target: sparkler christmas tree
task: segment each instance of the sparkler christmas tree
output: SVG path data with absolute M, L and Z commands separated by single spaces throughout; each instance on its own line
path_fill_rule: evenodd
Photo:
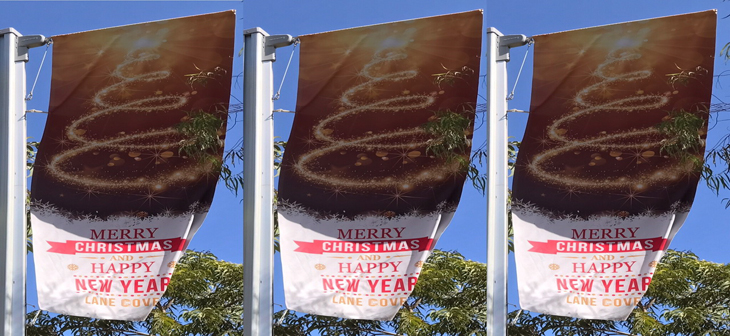
M 431 153 L 427 153 L 427 148 L 434 135 L 424 130 L 422 125 L 435 117 L 433 111 L 440 95 L 445 93 L 434 84 L 433 91 L 421 93 L 408 90 L 409 83 L 419 76 L 419 71 L 408 66 L 408 56 L 404 48 L 384 48 L 375 52 L 370 62 L 364 65 L 358 75 L 364 81 L 345 90 L 337 100 L 335 112 L 318 121 L 311 130 L 311 137 L 305 141 L 312 149 L 297 158 L 292 165 L 299 178 L 326 190 L 335 201 L 349 194 L 370 194 L 374 192 L 387 198 L 390 204 L 408 203 L 408 198 L 420 198 L 412 193 L 436 184 L 461 173 L 460 166 L 436 157 Z M 409 122 L 396 129 L 387 124 L 379 125 L 380 129 L 369 129 L 355 130 L 360 124 L 357 120 L 382 118 L 393 120 L 393 114 Z M 384 212 L 394 214 L 393 210 Z
M 379 98 L 379 89 L 384 86 L 406 86 L 407 82 L 418 75 L 417 70 L 389 71 L 391 63 L 405 60 L 408 55 L 401 49 L 384 49 L 377 52 L 370 63 L 365 65 L 359 75 L 366 81 L 346 90 L 339 99 L 337 112 L 325 118 L 315 125 L 312 132 L 315 140 L 323 146 L 300 157 L 294 166 L 296 172 L 308 181 L 347 192 L 359 192 L 371 190 L 407 191 L 418 185 L 444 179 L 449 172 L 441 165 L 426 167 L 423 159 L 434 159 L 425 155 L 424 149 L 430 136 L 420 127 L 412 127 L 391 131 L 376 133 L 369 131 L 354 137 L 349 134 L 342 136 L 337 126 L 344 126 L 358 115 L 367 114 L 372 118 L 378 118 L 378 114 L 408 113 L 414 111 L 421 111 L 433 105 L 437 98 L 432 95 L 412 93 L 405 89 L 399 96 Z M 315 168 L 318 162 L 326 156 L 335 153 L 345 154 L 357 153 L 347 174 L 339 174 Z M 374 176 L 370 173 L 374 171 L 369 165 L 373 164 L 375 159 L 385 163 L 393 159 L 394 163 L 376 168 L 377 172 L 387 176 Z M 418 166 L 417 170 L 402 168 L 409 163 Z
M 540 181 L 560 187 L 571 193 L 608 191 L 630 192 L 640 192 L 657 185 L 671 183 L 690 171 L 665 155 L 659 155 L 664 136 L 654 126 L 626 128 L 613 132 L 601 131 L 596 134 L 585 134 L 578 125 L 598 116 L 605 118 L 607 114 L 622 122 L 631 118 L 641 118 L 640 114 L 655 113 L 668 105 L 673 92 L 657 93 L 647 93 L 642 90 L 627 93 L 622 87 L 634 85 L 652 76 L 652 71 L 647 69 L 633 70 L 642 55 L 635 49 L 618 49 L 611 52 L 592 74 L 598 82 L 579 90 L 571 102 L 572 110 L 553 121 L 546 129 L 546 138 L 541 141 L 544 145 L 553 147 L 534 156 L 527 166 L 529 172 Z M 562 162 L 566 155 L 585 157 L 584 163 L 580 166 L 571 167 Z M 621 166 L 620 175 L 612 174 Z
M 155 48 L 139 48 L 129 52 L 108 76 L 110 84 L 95 92 L 88 102 L 88 112 L 73 120 L 64 130 L 56 145 L 64 148 L 49 159 L 43 168 L 52 178 L 79 191 L 78 195 L 59 194 L 58 197 L 77 196 L 90 200 L 101 195 L 133 195 L 137 200 L 130 202 L 128 213 L 147 215 L 156 212 L 188 211 L 189 205 L 179 209 L 174 203 L 188 197 L 186 187 L 199 182 L 206 175 L 216 175 L 217 171 L 210 165 L 203 164 L 180 153 L 179 148 L 181 141 L 188 140 L 173 127 L 186 117 L 184 111 L 197 91 L 168 93 L 154 87 L 164 87 L 173 75 L 169 69 L 165 69 Z

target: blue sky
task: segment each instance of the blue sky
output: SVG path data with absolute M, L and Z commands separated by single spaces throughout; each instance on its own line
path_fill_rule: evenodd
M 23 34 L 43 34 L 47 36 L 233 9 L 237 10 L 237 35 L 247 28 L 261 27 L 271 34 L 290 34 L 294 36 L 346 28 L 485 8 L 485 27 L 493 26 L 506 34 L 532 35 L 718 8 L 720 18 L 730 14 L 730 3 L 719 0 L 624 0 L 602 1 L 569 0 L 553 1 L 525 0 L 498 1 L 494 0 L 457 0 L 451 1 L 395 0 L 346 1 L 324 0 L 294 1 L 290 0 L 248 0 L 244 1 L 128 2 L 0 2 L 0 28 L 13 27 Z M 722 197 L 730 197 L 730 192 L 724 191 L 719 197 L 711 192 L 701 183 L 694 206 L 686 223 L 673 242 L 670 248 L 693 251 L 704 259 L 725 263 L 730 262 L 730 255 L 724 250 L 730 233 L 730 221 L 721 201 Z M 208 250 L 225 260 L 242 263 L 242 209 L 241 196 L 236 196 L 220 186 L 207 220 L 189 247 L 198 250 Z M 468 185 L 456 216 L 436 248 L 459 251 L 468 258 L 482 262 L 486 262 L 486 199 Z M 29 108 L 47 111 L 52 59 L 49 53 Z M 294 110 L 296 97 L 297 59 L 296 53 L 283 87 L 281 98 L 275 104 L 275 108 Z M 527 61 L 510 108 L 529 110 L 531 74 L 531 54 Z M 28 115 L 28 133 L 32 140 L 40 140 L 45 120 L 44 114 Z M 523 114 L 511 114 L 509 131 L 511 136 L 521 140 L 527 116 Z M 274 69 L 276 87 L 281 80 L 291 48 L 279 49 Z M 32 84 L 45 48 L 31 50 L 31 60 L 28 64 L 28 88 Z M 275 134 L 285 139 L 288 135 L 293 115 L 277 113 Z M 526 48 L 514 49 L 508 68 L 512 87 Z M 718 21 L 718 49 L 730 40 L 730 22 L 730 18 Z M 730 131 L 726 121 L 717 125 L 710 131 L 708 143 L 712 144 Z M 34 270 L 29 259 L 28 304 L 35 304 Z M 280 266 L 277 261 L 275 303 L 283 305 Z M 233 117 L 239 121 L 228 135 L 230 145 L 242 135 L 241 115 Z M 517 304 L 514 266 L 510 264 L 510 303 Z M 723 87 L 716 87 L 714 93 L 719 99 L 730 101 L 729 82 Z M 485 128 L 476 131 L 475 144 L 481 144 L 485 138 Z M 234 61 L 234 75 L 240 74 L 243 60 L 238 56 Z M 716 74 L 730 68 L 724 61 L 717 59 Z M 232 94 L 240 99 L 242 88 L 235 83 Z M 236 51 L 242 47 L 242 37 L 238 35 Z

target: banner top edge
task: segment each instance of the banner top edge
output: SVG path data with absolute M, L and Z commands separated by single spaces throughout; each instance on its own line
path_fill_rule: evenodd
M 423 17 L 409 19 L 380 23 L 373 24 L 354 27 L 338 29 L 333 30 L 314 33 L 300 35 L 297 37 L 303 37 L 317 35 L 327 33 L 342 31 L 353 29 L 363 28 L 376 26 L 384 24 L 388 24 L 404 22 L 415 20 L 433 18 L 451 15 L 465 14 L 467 13 L 480 12 L 483 16 L 484 9 L 476 9 L 467 11 L 452 13 L 438 15 Z
M 91 32 L 108 29 L 119 28 L 143 24 L 159 22 L 172 20 L 189 18 L 208 15 L 222 14 L 227 13 L 231 13 L 235 15 L 236 11 L 234 8 L 230 10 L 216 12 L 192 15 L 172 18 L 141 22 L 122 25 L 95 29 L 70 33 L 55 35 L 51 36 L 51 38 L 63 37 L 76 34 Z
M 685 15 L 689 15 L 705 13 L 714 12 L 716 16 L 718 11 L 717 9 L 709 9 L 711 10 L 706 10 L 694 12 L 684 13 L 672 15 L 657 17 L 626 21 L 608 24 L 579 28 L 547 33 L 532 35 L 533 38 L 561 33 L 576 31 L 587 29 L 603 27 L 638 22 L 650 20 L 667 18 L 680 16 Z

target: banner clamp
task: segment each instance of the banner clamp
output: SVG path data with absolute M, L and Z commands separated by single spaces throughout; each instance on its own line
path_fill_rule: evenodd
M 521 34 L 515 35 L 507 35 L 499 36 L 502 34 L 494 28 L 488 28 L 487 33 L 494 33 L 498 35 L 497 39 L 498 47 L 498 51 L 496 61 L 510 61 L 510 55 L 509 51 L 510 49 L 528 44 L 531 39 L 526 36 Z
M 295 43 L 296 39 L 290 35 L 287 34 L 283 35 L 273 35 L 264 37 L 264 50 L 263 61 L 276 61 L 275 49 L 278 48 L 288 46 Z
M 45 36 L 41 35 L 26 35 L 24 36 L 19 36 L 17 43 L 17 52 L 16 56 L 15 61 L 28 61 L 28 49 L 42 46 L 48 44 L 48 40 Z

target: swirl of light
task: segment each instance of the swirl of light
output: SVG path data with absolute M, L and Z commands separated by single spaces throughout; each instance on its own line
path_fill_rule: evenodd
M 370 176 L 364 177 L 347 176 L 343 177 L 316 170 L 311 168 L 315 161 L 331 153 L 349 150 L 380 150 L 405 152 L 412 149 L 426 146 L 429 135 L 419 127 L 403 129 L 357 137 L 343 138 L 332 131 L 333 124 L 349 117 L 365 113 L 392 113 L 426 109 L 436 101 L 434 96 L 422 94 L 413 94 L 369 101 L 362 98 L 377 87 L 406 81 L 415 78 L 419 72 L 415 70 L 408 70 L 385 73 L 380 71 L 387 63 L 407 60 L 407 54 L 401 49 L 391 49 L 378 50 L 370 62 L 366 64 L 360 72 L 360 76 L 367 81 L 343 91 L 338 101 L 341 107 L 339 112 L 327 116 L 315 125 L 312 132 L 315 139 L 324 143 L 322 147 L 312 150 L 299 157 L 293 165 L 294 171 L 302 178 L 313 183 L 339 189 L 343 188 L 360 191 L 382 189 L 408 190 L 420 184 L 442 180 L 447 176 L 455 172 L 454 167 L 442 164 L 410 173 L 379 178 Z
M 200 167 L 194 166 L 171 172 L 159 172 L 152 176 L 128 178 L 86 176 L 69 165 L 74 158 L 85 153 L 102 150 L 123 151 L 131 149 L 140 150 L 159 150 L 175 147 L 181 139 L 180 134 L 173 128 L 156 129 L 136 134 L 113 136 L 102 139 L 97 139 L 86 136 L 83 126 L 91 124 L 97 118 L 120 113 L 132 113 L 143 114 L 180 109 L 188 103 L 188 96 L 170 94 L 153 96 L 124 102 L 115 101 L 115 94 L 141 82 L 151 82 L 163 80 L 170 76 L 170 71 L 166 70 L 153 71 L 139 74 L 134 73 L 135 66 L 156 60 L 161 57 L 152 51 L 143 49 L 130 51 L 123 62 L 117 65 L 110 77 L 118 81 L 96 92 L 91 101 L 96 109 L 73 121 L 65 130 L 65 137 L 78 145 L 74 148 L 63 151 L 51 158 L 45 169 L 56 179 L 70 185 L 87 188 L 110 190 L 160 190 L 169 185 L 178 182 L 197 180 L 200 175 L 205 173 Z
M 590 149 L 603 151 L 607 148 L 633 151 L 637 154 L 646 149 L 660 146 L 662 140 L 656 128 L 652 127 L 631 129 L 620 133 L 608 134 L 584 138 L 571 138 L 566 131 L 568 124 L 582 118 L 596 113 L 617 112 L 639 112 L 661 108 L 670 101 L 666 95 L 650 94 L 621 98 L 603 102 L 591 98 L 613 86 L 649 78 L 653 73 L 648 70 L 642 70 L 620 73 L 613 71 L 623 63 L 638 60 L 642 55 L 635 49 L 620 49 L 611 51 L 604 62 L 599 65 L 592 75 L 601 80 L 580 90 L 573 99 L 574 111 L 555 120 L 547 128 L 547 137 L 560 145 L 535 155 L 527 165 L 529 173 L 544 182 L 574 190 L 597 191 L 608 189 L 617 190 L 641 190 L 658 183 L 675 181 L 678 177 L 687 172 L 687 167 L 675 164 L 657 171 L 615 178 L 570 176 L 543 168 L 553 162 L 558 156 L 581 149 Z

